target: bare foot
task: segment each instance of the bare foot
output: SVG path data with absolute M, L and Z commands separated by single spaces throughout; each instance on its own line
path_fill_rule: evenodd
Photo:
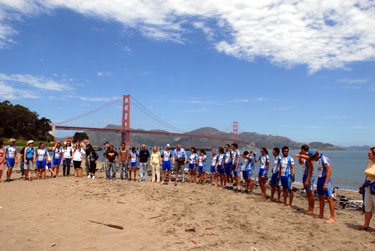
M 308 215 L 310 215 L 314 213 L 314 211 L 310 210 L 306 210 L 304 213 Z
M 335 222 L 335 219 L 334 218 L 330 218 L 327 220 L 323 222 L 326 223 L 331 223 Z
M 317 219 L 325 217 L 322 215 L 316 215 L 312 218 Z

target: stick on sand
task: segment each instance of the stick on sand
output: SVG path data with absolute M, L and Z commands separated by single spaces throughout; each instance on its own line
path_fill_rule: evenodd
M 95 221 L 90 221 L 90 222 L 98 224 L 103 225 L 114 228 L 122 230 L 124 229 L 124 227 L 119 225 L 112 224 L 108 224 Z

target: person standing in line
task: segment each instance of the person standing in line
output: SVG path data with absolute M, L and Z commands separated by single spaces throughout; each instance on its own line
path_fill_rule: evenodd
M 282 149 L 282 157 L 280 160 L 280 168 L 278 178 L 279 176 L 283 189 L 283 205 L 290 207 L 292 207 L 293 197 L 292 182 L 296 181 L 295 180 L 295 167 L 293 158 L 289 155 L 289 148 L 285 145 Z M 289 194 L 289 201 L 287 204 L 287 200 Z
M 24 160 L 25 166 L 24 164 L 25 174 L 25 180 L 27 180 L 32 181 L 31 174 L 31 173 L 33 170 L 33 164 L 35 163 L 36 159 L 36 152 L 33 146 L 34 141 L 33 140 L 29 140 L 27 143 L 27 146 L 24 151 Z
M 239 150 L 238 149 L 238 145 L 237 143 L 233 143 L 231 146 L 232 150 L 232 165 L 231 169 L 232 169 L 235 180 L 237 187 L 233 190 L 236 192 L 240 192 L 241 190 L 241 165 L 240 167 L 241 161 L 241 155 Z
M 260 167 L 258 175 L 258 179 L 261 190 L 261 194 L 264 198 L 266 197 L 267 183 L 267 177 L 270 165 L 270 159 L 268 155 L 268 150 L 264 147 L 262 147 L 260 151 L 261 154 L 258 159 L 255 159 L 255 162 L 260 162 Z
M 59 171 L 60 166 L 63 154 L 63 150 L 60 142 L 56 142 L 52 150 L 53 150 L 52 166 L 52 170 L 55 172 L 55 176 L 58 177 Z
M 219 156 L 218 155 L 215 149 L 212 149 L 211 162 L 210 168 L 209 181 L 210 182 L 209 185 L 212 186 L 213 177 L 215 178 L 216 182 L 216 187 L 218 183 L 218 178 L 216 166 L 217 161 Z
M 251 150 L 250 152 L 246 151 L 245 151 L 242 156 L 245 158 L 243 165 L 243 172 L 242 170 L 243 177 L 245 181 L 245 188 L 244 192 L 248 194 L 253 192 L 253 187 L 254 187 L 252 179 L 252 174 L 254 170 L 254 166 L 255 160 L 254 162 L 255 156 L 255 155 Z
M 225 148 L 224 169 L 224 170 L 226 178 L 225 187 L 222 187 L 228 189 L 233 189 L 232 185 L 233 181 L 233 177 L 232 162 L 232 155 L 229 144 L 226 144 L 224 148 Z
M 128 168 L 129 156 L 129 152 L 127 148 L 126 147 L 126 143 L 122 143 L 121 146 L 121 147 L 118 153 L 119 155 L 120 174 L 120 179 L 123 180 L 129 180 L 129 177 L 128 172 L 129 172 Z
M 206 156 L 206 152 L 202 149 L 200 149 L 200 152 L 198 158 L 198 167 L 199 183 L 203 185 L 205 180 L 205 174 Z
M 302 181 L 306 192 L 308 203 L 308 209 L 304 212 L 307 214 L 313 214 L 314 212 L 315 201 L 314 194 L 314 178 L 313 173 L 314 165 L 314 161 L 311 160 L 311 158 L 315 153 L 315 151 L 310 149 L 309 145 L 305 144 L 304 143 L 301 147 L 299 154 L 294 154 L 293 157 L 299 157 L 299 164 L 304 166 L 303 176 L 303 180 Z
M 363 196 L 364 206 L 364 224 L 358 227 L 358 230 L 369 230 L 370 221 L 371 221 L 373 214 L 375 210 L 375 193 L 374 195 L 371 191 L 370 185 L 371 186 L 375 187 L 375 147 L 371 147 L 369 150 L 368 155 L 368 162 L 365 171 L 364 170 L 365 176 L 365 180 L 364 184 L 360 187 L 359 188 Z M 375 231 L 372 231 L 371 234 L 375 235 Z
M 170 146 L 171 145 L 167 144 L 164 150 L 163 150 L 161 155 L 162 159 L 162 183 L 166 182 L 165 181 L 166 172 L 168 171 L 168 175 L 169 183 L 171 183 L 171 162 L 172 154 L 170 150 Z
M 87 176 L 90 175 L 89 172 L 89 164 L 90 164 L 88 159 L 87 158 L 86 154 L 85 157 L 85 162 L 84 160 L 85 166 L 85 171 Z M 88 139 L 84 139 L 83 142 L 83 144 L 81 146 L 84 152 L 85 150 L 85 153 L 89 144 L 90 144 Z
M 20 162 L 21 179 L 22 181 L 25 177 L 25 173 L 24 166 L 25 165 L 24 160 L 24 155 L 25 149 L 27 146 L 27 145 L 21 149 L 20 154 L 19 162 Z
M 138 163 L 138 155 L 139 155 L 135 147 L 132 147 L 131 152 L 129 154 L 129 180 L 132 180 L 132 173 L 132 171 L 134 175 L 133 178 L 134 181 L 136 181 L 136 175 Z
M 317 151 L 316 150 L 314 154 L 311 158 L 311 160 L 315 161 L 318 168 L 318 172 L 317 191 L 319 198 L 319 215 L 317 215 L 313 218 L 323 218 L 324 216 L 325 196 L 329 204 L 330 217 L 324 223 L 332 223 L 336 221 L 334 216 L 335 210 L 335 205 L 332 196 L 332 190 L 333 186 L 331 176 L 332 178 L 332 173 L 331 162 L 328 157 L 322 154 Z
M 96 177 L 95 178 L 96 167 L 97 161 L 99 157 L 98 155 L 91 144 L 88 144 L 86 147 L 85 155 L 86 157 L 87 162 L 88 160 L 89 166 L 88 174 L 87 178 L 95 179 Z
M 176 175 L 175 182 L 175 187 L 177 184 L 179 171 L 180 172 L 182 173 L 182 178 L 181 182 L 183 183 L 185 180 L 184 170 L 184 166 L 187 162 L 187 155 L 184 149 L 182 148 L 180 143 L 179 142 L 176 146 L 176 148 L 173 153 L 172 164 L 173 162 L 175 174 Z
M 156 177 L 156 182 L 160 183 L 160 167 L 162 163 L 162 160 L 161 155 L 159 151 L 157 146 L 154 146 L 153 149 L 153 151 L 151 155 L 151 160 L 150 160 L 152 172 L 152 182 L 155 182 L 155 175 Z
M 85 158 L 85 152 L 81 147 L 80 143 L 76 143 L 75 146 L 73 153 L 73 158 L 72 156 L 73 161 L 73 165 L 75 174 L 75 177 L 78 177 L 78 170 L 81 169 L 82 160 L 86 159 Z
M 280 150 L 278 147 L 274 147 L 272 153 L 274 157 L 274 160 L 272 170 L 271 169 L 272 174 L 270 182 L 271 188 L 271 192 L 270 201 L 274 201 L 274 195 L 277 190 L 277 201 L 280 202 L 281 200 L 281 185 L 279 177 L 278 179 L 278 174 L 280 166 L 280 162 L 281 158 L 279 155 L 280 154 Z
M 150 152 L 146 149 L 146 145 L 144 144 L 142 144 L 141 149 L 139 153 L 138 160 L 139 158 L 139 182 L 148 180 L 148 165 L 150 156 Z
M 106 179 L 108 180 L 110 179 L 115 180 L 116 178 L 116 165 L 118 154 L 114 149 L 114 145 L 110 145 L 106 152 L 104 154 L 105 159 L 108 164 L 107 163 L 106 170 Z M 112 171 L 112 177 L 111 174 L 111 169 Z
M 189 184 L 193 183 L 196 184 L 196 172 L 199 161 L 198 163 L 198 154 L 196 153 L 196 149 L 195 147 L 191 147 L 190 150 L 191 154 L 190 154 L 188 162 L 189 172 Z
M 224 160 L 225 158 L 224 149 L 223 147 L 219 147 L 218 150 L 219 153 L 217 162 L 216 163 L 216 167 L 215 167 L 217 175 L 216 177 L 216 188 L 218 185 L 218 178 L 217 176 L 220 176 L 220 184 L 219 186 L 224 188 L 226 184 L 225 173 Z
M 12 171 L 14 167 L 14 166 L 18 164 L 17 155 L 17 147 L 13 144 L 15 144 L 15 140 L 16 139 L 13 138 L 9 139 L 9 145 L 5 147 L 6 153 L 6 160 L 8 169 L 7 170 L 7 175 L 6 182 L 10 182 L 11 180 Z
M 41 179 L 45 179 L 46 169 L 46 167 L 49 161 L 48 154 L 48 152 L 43 142 L 40 142 L 39 145 L 38 149 L 36 151 L 36 178 L 38 181 L 41 177 Z
M 2 182 L 2 178 L 4 167 L 6 152 L 5 148 L 4 147 L 3 141 L 1 139 L 0 141 L 0 182 Z
M 71 146 L 71 142 L 69 139 L 64 146 L 62 152 L 63 150 L 63 157 L 62 155 L 63 165 L 63 176 L 70 176 L 70 170 L 71 162 L 73 154 L 73 147 Z

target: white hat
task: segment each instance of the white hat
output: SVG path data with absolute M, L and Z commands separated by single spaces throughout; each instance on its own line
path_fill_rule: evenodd
M 167 144 L 166 147 L 170 147 L 170 144 Z
M 35 142 L 33 140 L 29 140 L 27 143 L 28 146 L 30 144 L 33 143 Z
M 10 142 L 14 142 L 17 141 L 13 138 L 10 138 L 9 141 Z

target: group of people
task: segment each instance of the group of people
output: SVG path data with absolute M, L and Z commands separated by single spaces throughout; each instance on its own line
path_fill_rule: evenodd
M 334 222 L 335 205 L 332 196 L 332 173 L 331 162 L 328 157 L 316 150 L 312 150 L 307 144 L 302 145 L 299 153 L 290 155 L 288 146 L 284 146 L 281 150 L 277 147 L 272 148 L 273 161 L 271 166 L 271 161 L 267 148 L 261 147 L 259 157 L 255 152 L 249 151 L 239 152 L 237 143 L 233 143 L 212 150 L 209 171 L 209 186 L 213 185 L 238 192 L 249 193 L 253 192 L 254 186 L 252 177 L 255 170 L 255 163 L 260 163 L 257 178 L 261 191 L 261 196 L 267 197 L 267 181 L 271 188 L 269 200 L 281 202 L 284 206 L 292 207 L 293 193 L 292 184 L 295 180 L 295 162 L 293 158 L 298 158 L 298 163 L 304 166 L 302 182 L 307 195 L 308 205 L 305 214 L 314 214 L 315 201 L 314 194 L 314 168 L 316 165 L 318 178 L 316 185 L 319 202 L 319 213 L 313 217 L 324 218 L 325 199 L 328 201 L 330 216 L 325 222 L 330 223 Z M 172 168 L 175 175 L 175 186 L 178 181 L 185 182 L 185 165 L 187 165 L 189 176 L 189 183 L 204 184 L 206 180 L 206 164 L 207 158 L 205 150 L 201 149 L 197 151 L 195 147 L 191 147 L 189 155 L 178 143 L 173 151 L 168 143 L 161 152 L 156 145 L 150 154 L 144 143 L 139 151 L 134 147 L 129 148 L 123 142 L 118 152 L 114 149 L 114 145 L 109 145 L 103 155 L 106 163 L 105 175 L 107 179 L 116 179 L 117 163 L 118 161 L 120 172 L 120 179 L 137 181 L 137 170 L 139 169 L 138 182 L 148 181 L 148 172 L 150 164 L 152 176 L 151 182 L 165 182 L 168 174 L 168 183 L 172 183 Z M 21 174 L 23 179 L 32 181 L 31 173 L 35 164 L 36 179 L 45 179 L 47 169 L 53 178 L 58 177 L 61 162 L 63 166 L 63 176 L 69 176 L 71 163 L 73 160 L 74 175 L 79 177 L 79 172 L 84 161 L 88 178 L 95 179 L 96 166 L 99 157 L 91 144 L 84 142 L 84 148 L 78 142 L 73 146 L 69 140 L 63 147 L 59 141 L 54 145 L 51 157 L 43 142 L 35 149 L 33 140 L 28 141 L 26 146 L 19 152 L 15 144 L 15 139 L 11 138 L 7 147 L 0 139 L 0 182 L 3 175 L 5 162 L 7 165 L 6 178 L 5 182 L 10 182 L 13 168 L 20 159 Z M 367 171 L 365 183 L 359 188 L 364 195 L 365 217 L 365 223 L 358 228 L 361 230 L 368 230 L 372 214 L 375 209 L 375 175 Z M 375 146 L 369 150 L 369 163 L 366 170 L 375 170 Z

